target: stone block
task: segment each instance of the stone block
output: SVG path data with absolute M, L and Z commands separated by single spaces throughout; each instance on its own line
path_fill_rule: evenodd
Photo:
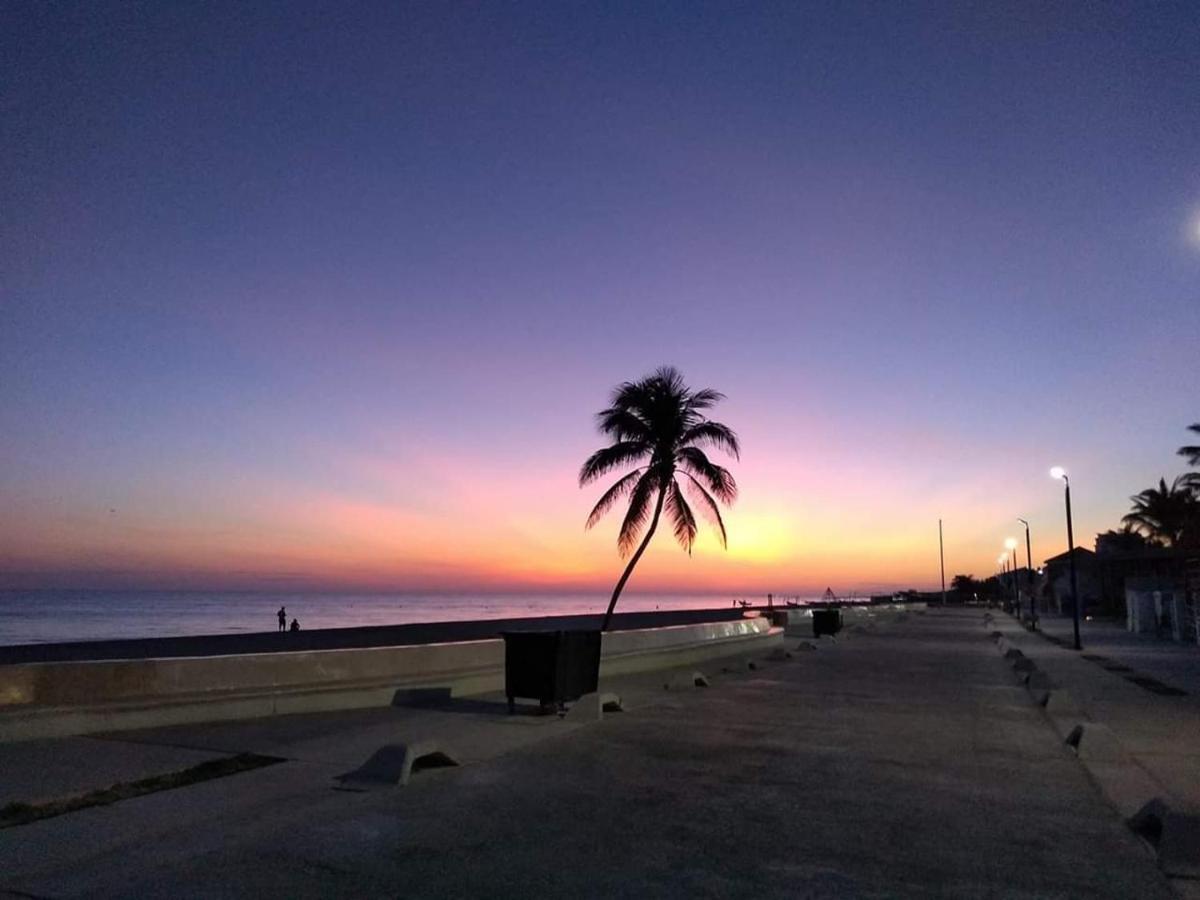
M 1193 879 L 1200 878 L 1200 812 L 1168 810 L 1162 822 L 1161 835 L 1158 845 L 1158 858 L 1160 868 L 1171 877 Z
M 705 688 L 709 686 L 709 681 L 706 675 L 699 671 L 676 673 L 663 687 L 668 690 L 675 691 L 689 690 L 695 688 Z M 749 665 L 756 668 L 751 662 Z
M 335 778 L 346 788 L 364 790 L 372 788 L 407 784 L 413 772 L 424 769 L 458 765 L 457 761 L 444 751 L 439 741 L 431 739 L 406 743 L 385 745 L 378 750 L 359 768 Z
M 1161 837 L 1163 821 L 1168 811 L 1168 807 L 1161 797 L 1156 796 L 1149 800 L 1126 819 L 1126 825 L 1133 831 L 1153 846 L 1157 847 Z
M 1172 878 L 1195 879 L 1200 878 L 1200 810 L 1193 808 L 1173 808 L 1159 797 L 1155 797 L 1143 805 L 1134 815 L 1127 819 L 1127 825 L 1156 849 L 1160 869 Z
M 1074 748 L 1079 758 L 1085 762 L 1093 761 L 1107 763 L 1123 762 L 1128 760 L 1128 756 L 1116 736 L 1109 727 L 1098 723 L 1087 722 L 1077 724 L 1067 735 L 1065 743 Z
M 813 651 L 817 649 L 816 645 L 809 641 L 804 641 L 796 646 L 795 650 L 799 652 L 804 652 Z
M 581 722 L 602 720 L 604 712 L 614 712 L 623 711 L 621 698 L 616 693 L 606 692 L 592 692 L 581 697 L 570 706 L 564 717 L 565 721 Z

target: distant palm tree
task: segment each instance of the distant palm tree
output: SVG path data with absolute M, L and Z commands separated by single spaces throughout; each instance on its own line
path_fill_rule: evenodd
M 1132 497 L 1133 510 L 1121 519 L 1122 523 L 1143 534 L 1149 539 L 1162 542 L 1168 546 L 1177 546 L 1185 532 L 1196 518 L 1198 501 L 1187 483 L 1187 476 L 1178 476 L 1169 487 L 1162 478 L 1156 488 L 1147 489 Z
M 724 450 L 736 459 L 741 452 L 736 434 L 726 425 L 708 419 L 704 413 L 725 396 L 712 389 L 692 390 L 685 384 L 682 375 L 672 367 L 663 367 L 638 382 L 625 382 L 614 389 L 610 406 L 597 414 L 599 430 L 614 442 L 590 455 L 578 473 L 581 488 L 612 471 L 636 463 L 642 463 L 619 479 L 600 497 L 584 526 L 591 529 L 618 500 L 628 497 L 628 507 L 618 535 L 618 547 L 622 558 L 637 546 L 614 589 L 601 629 L 607 630 L 619 596 L 655 532 L 665 507 L 677 541 L 690 553 L 697 531 L 697 520 L 684 495 L 680 482 L 716 529 L 724 547 L 727 535 L 716 500 L 728 505 L 736 499 L 737 487 L 731 472 L 711 461 L 701 448 L 707 446 Z M 638 544 L 638 535 L 649 519 L 649 526 Z
M 1177 450 L 1178 454 L 1187 458 L 1190 466 L 1200 467 L 1200 446 L 1194 445 L 1184 445 Z M 1191 472 L 1184 476 L 1185 485 L 1198 497 L 1200 497 L 1200 472 Z M 1200 422 L 1189 426 L 1189 430 L 1200 434 Z
M 1188 458 L 1189 465 L 1194 466 L 1200 466 L 1200 446 L 1194 445 L 1186 445 L 1179 448 L 1178 454 Z M 1200 423 L 1196 423 L 1188 426 L 1189 430 L 1200 434 Z

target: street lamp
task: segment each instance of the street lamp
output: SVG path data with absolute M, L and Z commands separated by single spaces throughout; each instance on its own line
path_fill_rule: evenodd
M 1064 468 L 1060 466 L 1054 466 L 1050 471 L 1051 477 L 1062 480 L 1064 484 L 1064 489 L 1068 542 L 1068 553 L 1073 613 L 1074 641 L 1074 649 L 1078 651 L 1082 649 L 1080 640 L 1079 625 L 1080 618 L 1074 548 L 1069 478 Z
M 1025 532 L 1025 538 L 1027 553 L 1027 585 L 1030 597 L 1030 619 L 1031 627 L 1036 630 L 1037 624 L 1036 605 L 1034 597 L 1033 582 L 1033 571 L 1031 559 L 1031 551 L 1030 530 L 1028 521 L 1018 517 L 1017 521 L 1021 522 L 1024 526 Z
M 998 556 L 999 574 L 997 580 L 998 588 L 1001 592 L 1002 600 L 1001 605 L 1005 606 L 1007 601 L 1003 599 L 1004 583 L 1007 572 L 1008 554 L 1002 553 Z
M 1018 619 L 1020 615 L 1019 598 L 1019 592 L 1017 580 L 1017 565 L 1015 551 L 1017 544 L 1016 538 L 1010 537 L 1005 539 L 1005 547 L 1011 554 L 1011 571 L 1012 585 L 1014 597 L 1014 612 Z

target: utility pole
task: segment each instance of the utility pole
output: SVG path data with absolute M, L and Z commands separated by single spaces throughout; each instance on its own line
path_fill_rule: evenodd
M 1031 551 L 1030 530 L 1028 521 L 1018 517 L 1018 521 L 1024 525 L 1027 551 L 1027 576 L 1026 581 L 1030 599 L 1030 627 L 1035 631 L 1037 627 L 1037 620 L 1036 601 L 1034 597 L 1034 582 L 1032 564 Z
M 941 588 L 942 606 L 946 606 L 946 591 L 945 580 L 944 553 L 943 532 L 942 521 L 939 517 L 938 523 L 939 533 L 939 550 L 941 581 Z

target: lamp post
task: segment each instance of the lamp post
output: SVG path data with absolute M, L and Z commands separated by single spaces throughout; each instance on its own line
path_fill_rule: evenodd
M 1030 530 L 1028 521 L 1018 517 L 1017 521 L 1023 524 L 1025 531 L 1025 538 L 1027 553 L 1027 588 L 1029 592 L 1030 600 L 1030 625 L 1035 631 L 1037 626 L 1036 605 L 1034 597 L 1033 582 L 1033 572 L 1031 558 L 1031 551 Z
M 942 526 L 942 520 L 938 519 L 939 533 L 939 554 L 941 578 L 941 594 L 942 606 L 945 607 L 946 603 L 946 595 L 944 571 L 944 550 Z
M 1005 547 L 1011 554 L 1011 564 L 1012 586 L 1014 598 L 1014 614 L 1019 618 L 1020 614 L 1019 593 L 1017 574 L 1018 569 L 1015 552 L 1017 542 L 1015 538 L 1010 537 L 1005 539 Z
M 998 586 L 1003 599 L 1005 589 L 1005 585 L 1007 570 L 1008 557 L 1006 553 L 1002 553 L 998 558 L 998 564 L 1000 568 L 998 579 Z M 1007 605 L 1007 601 L 1002 599 L 1002 606 Z
M 1051 477 L 1064 481 L 1064 492 L 1067 528 L 1068 542 L 1068 553 L 1071 587 L 1074 636 L 1074 649 L 1078 651 L 1082 649 L 1079 630 L 1080 617 L 1074 547 L 1069 478 L 1064 468 L 1060 466 L 1055 466 L 1050 471 Z

